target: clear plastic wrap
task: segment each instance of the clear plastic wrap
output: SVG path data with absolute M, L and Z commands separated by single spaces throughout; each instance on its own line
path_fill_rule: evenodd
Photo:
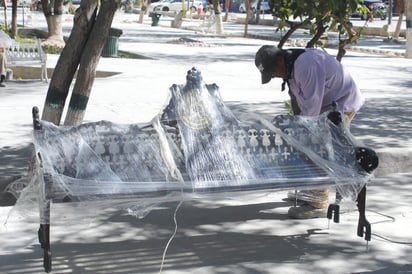
M 147 124 L 120 125 L 105 121 L 83 124 L 76 127 L 59 127 L 44 121 L 40 121 L 41 129 L 34 130 L 34 141 L 38 163 L 38 171 L 19 199 L 18 206 L 38 199 L 41 211 L 41 223 L 49 224 L 48 202 L 79 202 L 80 207 L 94 201 L 105 201 L 98 206 L 126 208 L 131 215 L 143 216 L 153 204 L 167 201 L 196 198 L 205 195 L 218 195 L 243 191 L 267 191 L 291 189 L 311 189 L 335 186 L 340 196 L 355 199 L 359 191 L 370 178 L 371 174 L 362 169 L 356 158 L 356 149 L 358 145 L 348 130 L 341 124 L 335 125 L 325 114 L 315 118 L 283 115 L 275 117 L 272 122 L 253 114 L 248 115 L 246 121 L 239 121 L 225 105 L 219 94 L 218 86 L 205 84 L 199 72 L 194 69 L 188 74 L 186 85 L 173 85 L 170 89 L 170 96 L 160 114 Z M 317 197 L 308 198 L 316 201 Z

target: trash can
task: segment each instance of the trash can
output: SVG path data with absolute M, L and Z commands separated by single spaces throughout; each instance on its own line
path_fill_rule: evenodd
M 101 56 L 106 57 L 118 57 L 118 42 L 119 38 L 122 34 L 122 30 L 113 28 L 111 28 L 109 32 L 109 34 L 103 49 L 102 52 Z
M 158 26 L 159 24 L 160 16 L 161 18 L 161 13 L 155 12 L 150 13 L 149 15 L 152 19 L 152 25 L 150 26 Z

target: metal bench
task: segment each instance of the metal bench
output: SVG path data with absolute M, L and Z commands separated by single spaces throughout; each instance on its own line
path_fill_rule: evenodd
M 47 273 L 51 271 L 52 259 L 50 244 L 50 213 L 52 203 L 106 200 L 109 207 L 111 200 L 156 201 L 175 201 L 184 198 L 194 199 L 209 195 L 225 193 L 233 195 L 239 192 L 296 189 L 309 189 L 331 186 L 335 186 L 339 197 L 355 193 L 359 214 L 358 235 L 369 241 L 371 236 L 370 225 L 365 216 L 366 185 L 378 163 L 377 155 L 370 149 L 356 146 L 350 133 L 343 127 L 340 113 L 334 111 L 315 120 L 286 115 L 277 117 L 271 122 L 251 116 L 251 121 L 238 122 L 220 98 L 217 85 L 203 85 L 199 72 L 192 70 L 185 85 L 174 85 L 170 88 L 172 96 L 169 104 L 162 113 L 150 123 L 122 125 L 104 121 L 83 124 L 75 127 L 56 126 L 40 119 L 38 107 L 33 108 L 34 141 L 38 165 L 38 175 L 35 181 L 39 192 L 40 216 L 39 240 L 44 251 L 44 267 Z M 339 223 L 339 206 L 338 201 L 329 206 L 327 217 Z M 218 111 L 209 112 L 213 108 Z
M 41 40 L 37 39 L 34 43 L 23 43 L 17 42 L 13 40 L 13 42 L 10 46 L 5 49 L 5 52 L 7 60 L 7 66 L 10 67 L 23 66 L 40 65 L 41 69 L 41 80 L 48 82 L 47 67 L 47 54 L 43 50 L 41 44 Z

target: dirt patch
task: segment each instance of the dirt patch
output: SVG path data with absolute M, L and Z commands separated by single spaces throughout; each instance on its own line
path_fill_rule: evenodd
M 138 54 L 125 51 L 118 50 L 118 58 L 122 58 L 135 59 L 153 59 L 153 58 Z
M 212 44 L 206 43 L 200 40 L 197 40 L 185 37 L 180 37 L 180 38 L 169 41 L 166 43 L 175 44 L 180 44 L 191 47 L 217 47 L 216 45 Z
M 39 79 L 41 79 L 41 68 L 39 67 L 15 66 L 17 67 L 12 67 L 11 70 L 13 71 L 13 75 L 12 79 L 15 80 Z M 96 71 L 96 78 L 104 78 L 119 74 L 121 72 L 101 71 Z M 48 68 L 47 71 L 48 76 L 49 80 L 52 77 L 54 70 L 53 68 Z

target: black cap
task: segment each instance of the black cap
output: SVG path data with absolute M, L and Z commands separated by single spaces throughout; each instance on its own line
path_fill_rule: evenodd
M 257 52 L 255 58 L 255 64 L 261 73 L 262 77 L 262 84 L 266 84 L 267 83 L 271 80 L 277 61 L 278 56 L 282 54 L 282 50 L 277 47 L 269 45 L 263 45 Z

